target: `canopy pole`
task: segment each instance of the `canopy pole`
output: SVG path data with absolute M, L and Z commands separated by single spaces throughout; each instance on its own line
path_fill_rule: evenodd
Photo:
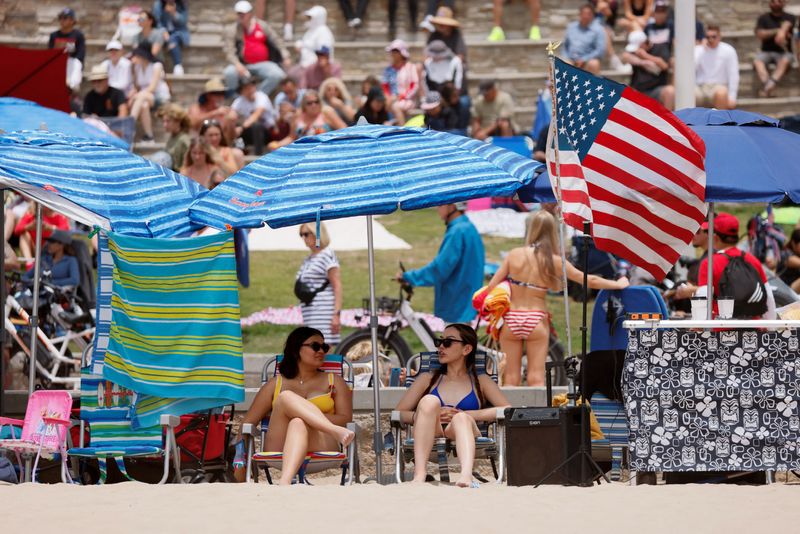
M 378 320 L 376 308 L 375 269 L 373 235 L 373 215 L 367 215 L 368 262 L 369 266 L 369 290 L 370 300 L 369 304 L 370 320 L 370 329 L 372 349 L 372 372 L 374 411 L 374 425 L 373 444 L 375 452 L 375 459 L 376 479 L 379 484 L 383 484 L 382 460 L 383 438 L 381 430 L 380 391 L 380 379 L 378 335 Z
M 708 219 L 708 227 L 707 278 L 707 319 L 712 321 L 713 317 L 713 260 L 714 252 L 713 247 L 714 225 L 714 202 L 709 202 Z
M 36 202 L 36 223 L 35 256 L 34 271 L 33 308 L 30 317 L 30 353 L 29 370 L 28 397 L 29 401 L 34 389 L 36 372 L 37 352 L 38 313 L 39 301 L 39 293 L 41 266 L 42 219 L 42 203 Z M 32 459 L 28 456 L 25 463 L 25 480 L 32 480 L 31 465 Z

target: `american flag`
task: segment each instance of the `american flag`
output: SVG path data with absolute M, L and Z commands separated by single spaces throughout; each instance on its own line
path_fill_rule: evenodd
M 584 220 L 592 222 L 592 235 L 598 248 L 617 255 L 648 271 L 658 280 L 662 280 L 705 218 L 706 208 L 704 201 L 706 178 L 704 167 L 705 147 L 699 136 L 659 103 L 624 85 L 595 76 L 555 59 L 555 79 L 562 202 L 565 223 L 582 230 Z M 552 125 L 547 153 L 547 165 L 552 185 L 557 198 L 555 167 Z

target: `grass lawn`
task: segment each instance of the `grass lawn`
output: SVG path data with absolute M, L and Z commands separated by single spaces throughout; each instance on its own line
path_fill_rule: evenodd
M 377 295 L 395 296 L 399 288 L 392 278 L 399 269 L 400 260 L 407 269 L 421 268 L 436 256 L 445 228 L 434 208 L 409 212 L 399 211 L 379 219 L 387 229 L 412 245 L 412 250 L 376 251 L 375 258 Z M 306 252 L 251 252 L 251 288 L 240 290 L 242 317 L 270 306 L 285 307 L 298 304 L 293 292 L 295 274 Z M 369 296 L 369 283 L 367 251 L 345 251 L 337 253 L 341 266 L 345 308 L 362 307 L 362 299 Z M 295 327 L 261 324 L 243 329 L 244 351 L 250 353 L 276 353 L 281 351 L 286 335 Z M 500 262 L 501 253 L 521 244 L 520 240 L 483 236 L 488 261 Z M 433 312 L 433 288 L 416 288 L 413 299 L 413 306 L 416 311 Z M 563 298 L 549 297 L 549 303 L 560 338 L 564 339 L 564 313 Z M 571 302 L 570 310 L 574 352 L 580 349 L 580 304 Z M 406 336 L 413 350 L 420 350 L 420 345 L 413 336 Z M 352 329 L 343 329 L 343 335 L 347 335 Z M 591 302 L 588 313 L 592 313 Z

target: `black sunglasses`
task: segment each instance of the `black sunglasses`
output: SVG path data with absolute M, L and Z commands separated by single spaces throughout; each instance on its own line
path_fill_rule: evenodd
M 453 343 L 460 343 L 464 344 L 464 340 L 449 338 L 435 338 L 433 341 L 435 347 L 445 346 L 443 348 L 450 348 Z
M 310 232 L 304 231 L 305 232 L 300 232 L 299 236 L 302 238 L 307 238 L 305 237 L 313 236 L 314 234 Z
M 301 346 L 306 346 L 311 348 L 315 352 L 322 350 L 325 354 L 330 350 L 330 345 L 326 343 L 313 342 L 311 343 L 305 343 Z

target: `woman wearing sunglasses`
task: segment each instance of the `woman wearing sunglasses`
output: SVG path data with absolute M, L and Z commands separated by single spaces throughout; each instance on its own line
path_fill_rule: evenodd
M 478 375 L 475 366 L 477 334 L 471 326 L 455 322 L 446 328 L 441 338 L 435 340 L 441 367 L 436 371 L 419 375 L 397 405 L 397 410 L 402 412 L 404 421 L 413 421 L 414 449 L 415 464 L 413 482 L 425 482 L 427 476 L 426 465 L 436 437 L 445 437 L 456 442 L 457 455 L 461 464 L 461 473 L 455 485 L 462 487 L 478 487 L 471 479 L 475 455 L 475 438 L 480 435 L 476 421 L 494 421 L 497 409 L 511 405 L 494 381 L 486 374 Z
M 295 283 L 295 294 L 300 299 L 304 325 L 317 329 L 322 332 L 331 344 L 338 344 L 340 340 L 340 315 L 343 297 L 339 263 L 335 253 L 330 246 L 330 238 L 325 223 L 320 223 L 319 243 L 317 242 L 316 225 L 306 223 L 300 226 L 299 235 L 310 251 L 297 272 Z
M 270 420 L 263 451 L 283 451 L 283 464 L 279 485 L 291 484 L 307 453 L 311 451 L 330 451 L 349 446 L 356 434 L 344 427 L 352 420 L 352 393 L 341 376 L 321 370 L 326 354 L 330 348 L 319 330 L 303 326 L 292 331 L 287 338 L 283 353 L 283 358 L 278 365 L 278 374 L 261 387 L 242 422 L 256 424 L 269 414 Z M 236 470 L 236 480 L 243 480 L 245 473 L 243 467 Z
M 317 135 L 346 127 L 346 125 L 332 107 L 324 105 L 317 91 L 308 89 L 303 95 L 299 112 L 295 116 L 288 136 L 280 140 L 270 142 L 267 148 L 271 151 L 287 145 L 298 139 L 303 137 Z
M 549 342 L 549 314 L 545 300 L 548 290 L 560 291 L 561 287 L 562 262 L 558 250 L 555 219 L 548 211 L 541 210 L 532 217 L 528 228 L 525 245 L 511 250 L 483 293 L 487 294 L 503 281 L 510 282 L 510 309 L 505 313 L 499 339 L 502 351 L 506 354 L 506 366 L 503 375 L 503 384 L 517 386 L 521 385 L 521 362 L 524 344 L 526 344 L 527 364 L 527 386 L 542 386 L 545 382 L 545 365 Z M 595 275 L 588 275 L 588 284 L 590 289 L 623 289 L 629 285 L 628 279 L 624 277 L 615 281 L 607 280 Z M 583 273 L 567 261 L 566 268 L 568 278 L 580 284 L 583 282 Z

